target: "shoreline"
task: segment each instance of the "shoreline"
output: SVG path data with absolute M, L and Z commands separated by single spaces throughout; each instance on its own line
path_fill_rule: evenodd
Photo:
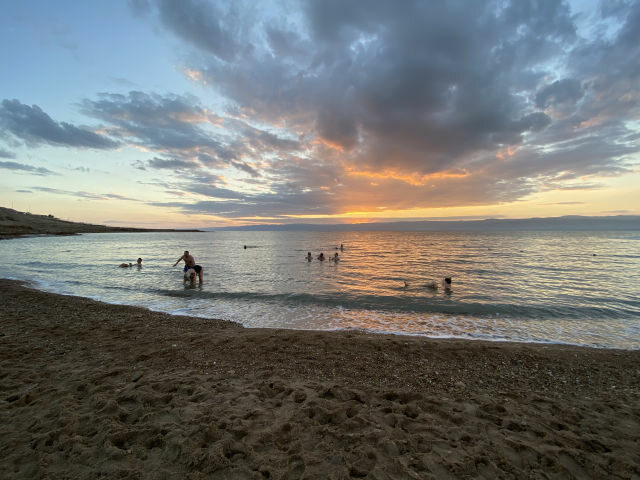
M 513 344 L 568 347 L 583 348 L 600 350 L 627 351 L 640 351 L 640 347 L 634 348 L 624 348 L 617 346 L 586 344 L 582 344 L 554 341 L 536 341 L 516 340 L 500 338 L 489 339 L 471 338 L 467 338 L 459 336 L 430 336 L 422 334 L 416 334 L 390 331 L 386 332 L 364 331 L 356 329 L 317 330 L 301 329 L 291 329 L 275 327 L 245 327 L 242 323 L 231 320 L 223 320 L 212 317 L 198 317 L 206 320 L 215 321 L 219 321 L 237 324 L 240 328 L 255 329 L 270 329 L 290 331 L 311 332 L 323 332 L 327 333 L 340 332 L 353 332 L 357 334 L 373 335 L 375 336 L 382 335 L 403 338 L 415 338 L 436 341 L 447 341 L 478 342 L 492 344 Z M 75 295 L 43 290 L 37 286 L 37 281 L 32 281 L 0 278 L 0 282 L 4 281 L 17 282 L 21 284 L 25 287 L 37 291 L 54 295 L 58 295 L 91 300 L 110 305 L 129 306 L 133 308 L 142 308 L 150 312 L 170 315 L 175 316 L 190 316 L 188 315 L 178 315 L 165 311 L 126 303 L 110 302 L 101 298 L 97 298 L 84 297 Z
M 640 475 L 640 366 L 640 351 L 598 349 L 572 346 L 433 339 L 344 331 L 330 332 L 247 329 L 230 322 L 178 316 L 33 290 L 16 281 L 0 280 L 0 363 L 1 393 L 0 452 L 5 472 L 13 478 L 351 478 L 631 478 Z

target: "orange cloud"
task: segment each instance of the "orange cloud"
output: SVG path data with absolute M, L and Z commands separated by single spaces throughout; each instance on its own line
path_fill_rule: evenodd
M 503 160 L 508 157 L 514 156 L 516 152 L 517 152 L 519 148 L 510 146 L 505 149 L 499 150 L 497 154 L 496 153 L 496 158 Z
M 574 127 L 574 129 L 581 128 L 588 128 L 598 126 L 602 124 L 605 120 L 605 119 L 602 115 L 598 115 L 598 116 L 592 118 L 588 120 L 581 122 L 578 126 Z
M 406 174 L 390 169 L 386 169 L 379 172 L 365 171 L 358 171 L 349 166 L 346 169 L 347 174 L 351 176 L 360 176 L 373 179 L 387 179 L 398 180 L 414 186 L 423 186 L 435 180 L 467 178 L 470 174 L 468 171 L 464 170 L 460 172 L 439 172 L 423 175 L 414 173 L 412 174 Z M 378 185 L 377 182 L 371 182 L 372 185 Z
M 333 150 L 335 150 L 342 153 L 345 151 L 344 150 L 343 146 L 337 143 L 326 140 L 320 137 L 316 137 L 311 143 L 314 145 L 321 145 Z

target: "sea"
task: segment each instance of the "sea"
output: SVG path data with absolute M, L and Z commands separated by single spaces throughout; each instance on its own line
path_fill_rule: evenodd
M 249 328 L 277 328 L 303 330 L 349 330 L 439 338 L 580 345 L 597 348 L 640 349 L 640 231 L 501 232 L 399 232 L 219 231 L 197 233 L 111 233 L 70 236 L 40 236 L 0 241 L 0 277 L 25 281 L 37 289 L 67 295 L 86 297 L 110 303 L 139 306 L 171 314 L 233 321 Z M 204 283 L 183 283 L 182 265 L 172 266 L 187 249 L 204 269 Z M 439 285 L 443 277 L 452 277 L 452 290 L 429 288 L 432 281 Z M 327 258 L 339 254 L 339 262 L 315 259 L 322 252 Z M 134 263 L 132 268 L 119 268 L 122 262 Z M 141 268 L 134 266 L 138 256 L 143 259 Z M 309 251 L 314 260 L 305 259 Z

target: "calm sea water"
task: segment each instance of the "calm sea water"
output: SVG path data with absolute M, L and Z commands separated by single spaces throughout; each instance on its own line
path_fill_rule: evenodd
M 353 329 L 400 334 L 506 341 L 565 343 L 598 347 L 640 349 L 640 232 L 511 232 L 507 233 L 361 232 L 215 232 L 189 234 L 181 233 L 94 234 L 66 237 L 39 237 L 0 241 L 0 277 L 29 281 L 42 290 L 143 307 L 175 314 L 232 320 L 248 327 L 269 327 L 322 330 Z M 206 270 L 203 286 L 183 285 L 181 267 L 171 267 L 186 248 Z M 425 287 L 431 280 L 439 281 L 445 276 L 452 276 L 454 286 L 450 293 Z M 320 252 L 331 255 L 340 252 L 340 263 L 314 260 Z M 143 268 L 118 268 L 120 262 L 135 262 L 137 257 L 143 257 Z M 311 263 L 304 260 L 308 250 L 315 256 Z M 335 250 L 342 243 L 344 251 Z

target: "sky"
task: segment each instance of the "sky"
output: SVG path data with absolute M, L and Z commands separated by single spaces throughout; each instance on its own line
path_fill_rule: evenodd
M 292 0 L 270 1 L 164 0 L 0 1 L 0 206 L 76 221 L 122 226 L 181 228 L 290 223 L 355 223 L 399 220 L 517 218 L 554 216 L 640 214 L 640 1 L 466 0 Z

